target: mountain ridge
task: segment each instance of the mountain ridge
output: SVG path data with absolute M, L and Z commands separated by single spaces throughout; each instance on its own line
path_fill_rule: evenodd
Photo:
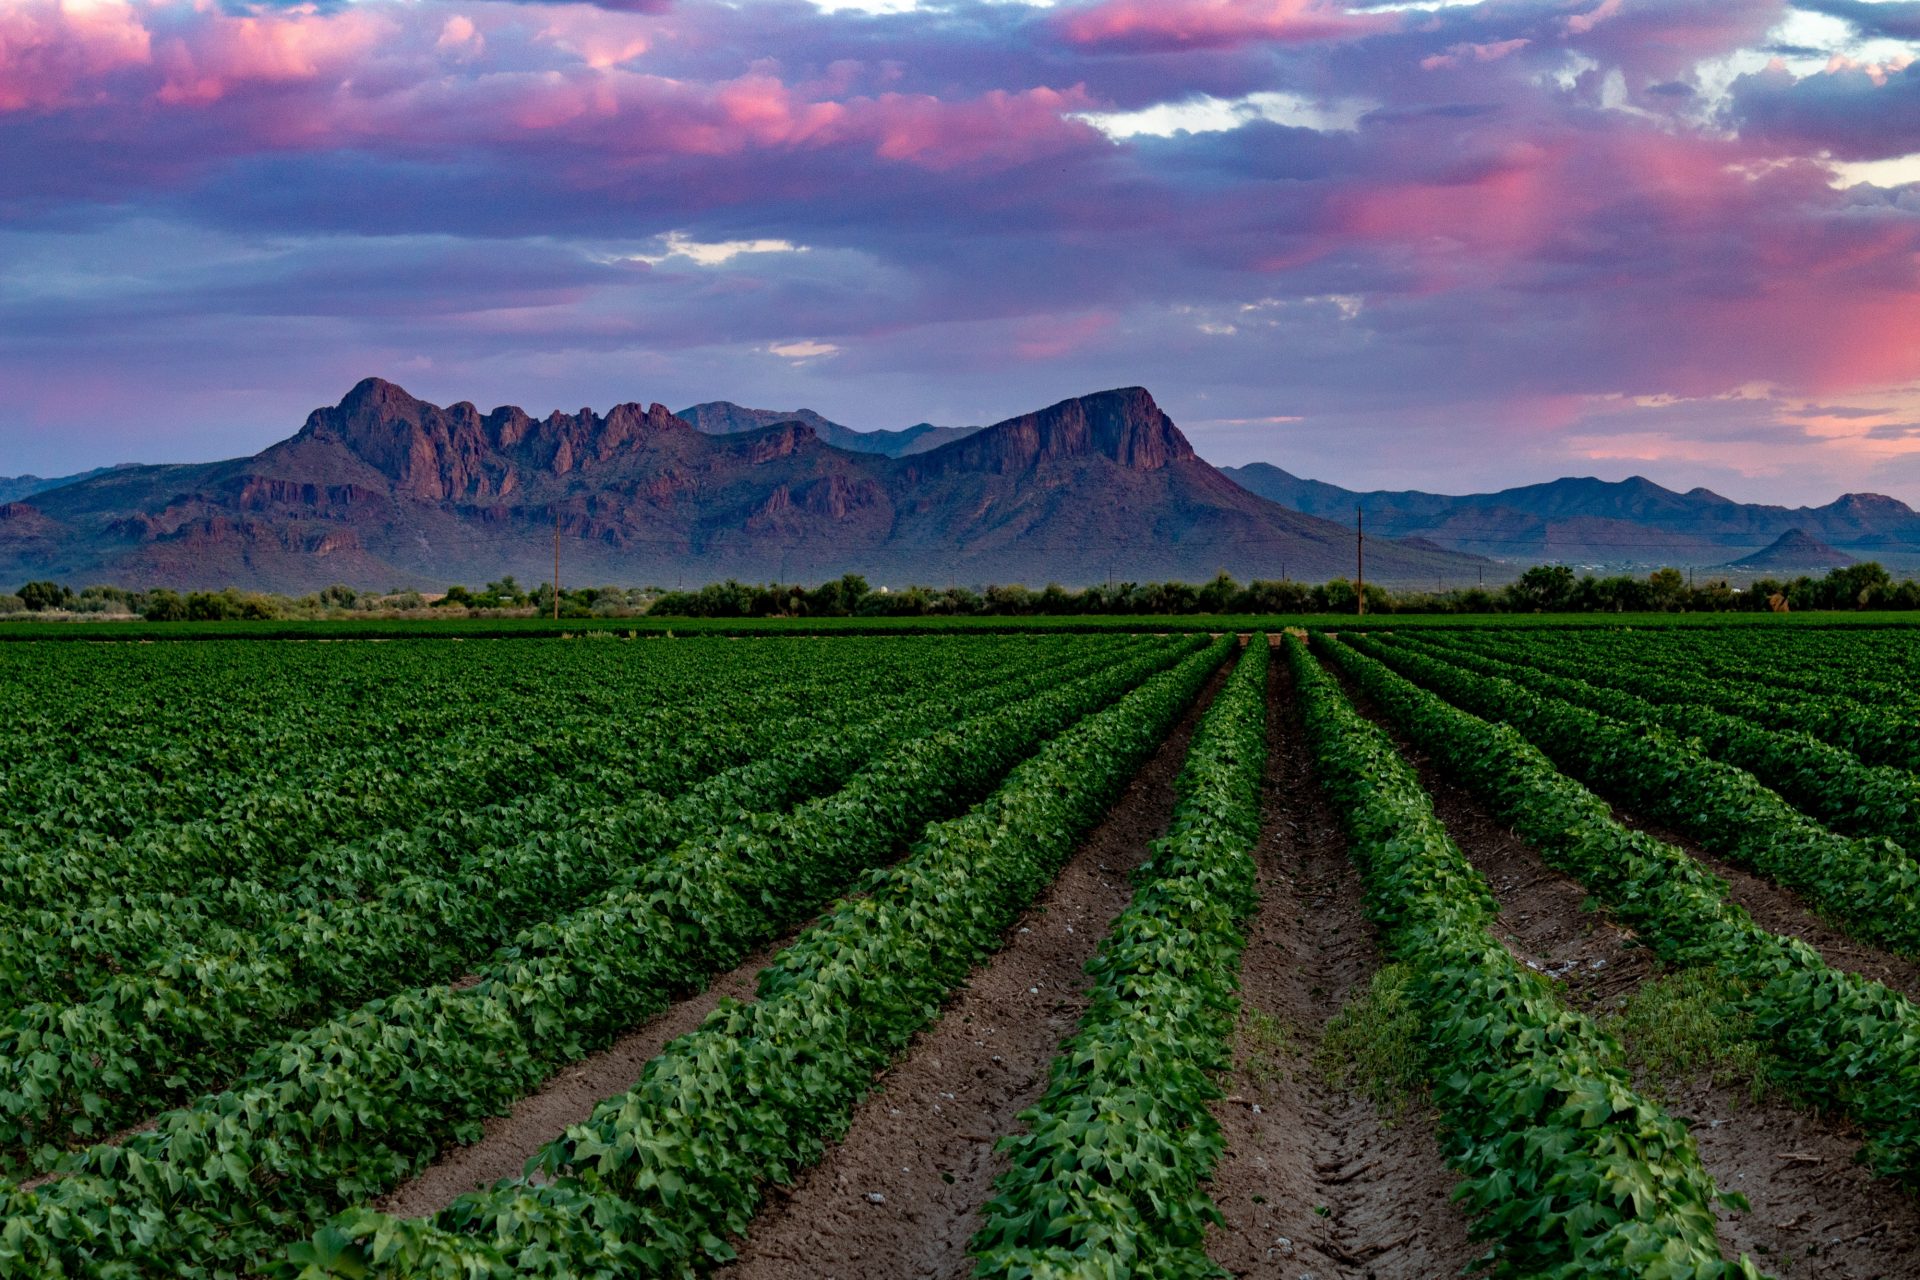
M 121 469 L 0 508 L 0 574 L 163 586 L 246 586 L 305 591 L 334 581 L 375 588 L 550 575 L 553 529 L 561 533 L 564 580 L 666 585 L 727 577 L 817 579 L 860 571 L 880 582 L 1011 581 L 1081 585 L 1106 578 L 1338 576 L 1352 565 L 1352 536 L 1341 526 L 1287 510 L 1246 491 L 1204 461 L 1144 388 L 1121 388 L 1068 399 L 899 458 L 834 448 L 807 422 L 788 418 L 740 431 L 706 434 L 656 402 L 535 417 L 514 406 L 432 405 L 381 379 L 363 379 L 336 404 L 314 410 L 295 434 L 245 459 Z M 1482 561 L 1383 539 L 1369 546 L 1370 577 L 1383 581 L 1469 578 Z
M 805 422 L 826 444 L 851 451 L 875 453 L 891 458 L 925 452 L 979 431 L 980 427 L 939 427 L 925 421 L 899 430 L 860 431 L 832 421 L 808 408 L 785 411 L 747 408 L 730 401 L 711 401 L 678 411 L 677 416 L 705 434 L 724 435 L 760 429 L 786 421 Z
M 1678 493 L 1639 475 L 1618 482 L 1573 476 L 1481 494 L 1453 496 L 1416 491 L 1356 491 L 1298 477 L 1266 462 L 1221 469 L 1236 482 L 1276 502 L 1310 514 L 1351 520 L 1356 504 L 1365 507 L 1368 524 L 1386 534 L 1513 561 L 1581 561 L 1617 565 L 1687 564 L 1718 567 L 1738 555 L 1761 550 L 1793 528 L 1827 544 L 1920 560 L 1920 513 L 1886 494 L 1848 493 L 1818 508 L 1739 503 L 1702 486 Z

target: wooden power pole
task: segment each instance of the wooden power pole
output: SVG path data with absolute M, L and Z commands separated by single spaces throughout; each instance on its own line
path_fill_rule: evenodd
M 1364 590 L 1364 516 L 1363 509 L 1356 505 L 1356 516 L 1357 580 L 1356 584 L 1357 612 L 1358 616 L 1364 616 L 1366 600 Z
M 554 526 L 554 562 L 553 585 L 553 621 L 558 622 L 560 610 L 560 544 L 561 530 L 559 505 L 556 500 Z

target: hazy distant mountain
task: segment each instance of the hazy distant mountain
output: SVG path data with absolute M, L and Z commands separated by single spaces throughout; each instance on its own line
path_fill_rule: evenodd
M 1810 536 L 1803 530 L 1797 528 L 1788 531 L 1763 550 L 1734 561 L 1730 567 L 1753 570 L 1784 571 L 1814 571 L 1854 564 L 1857 559 Z
M 98 475 L 117 468 L 98 468 L 69 476 L 48 478 L 31 475 L 24 475 L 13 477 L 0 477 L 0 503 L 8 503 Z
M 761 429 L 791 420 L 806 423 L 825 444 L 841 449 L 897 457 L 924 452 L 981 430 L 977 427 L 941 427 L 922 422 L 901 430 L 859 431 L 831 421 L 809 409 L 782 411 L 746 408 L 725 400 L 696 405 L 675 415 L 706 434 L 725 435 Z
M 1306 513 L 1352 522 L 1356 505 L 1363 506 L 1369 530 L 1518 562 L 1559 561 L 1604 564 L 1724 565 L 1732 558 L 1762 549 L 1791 530 L 1800 530 L 1813 540 L 1896 563 L 1920 557 L 1920 514 L 1896 499 L 1875 494 L 1848 494 L 1825 506 L 1796 508 L 1735 502 L 1702 487 L 1679 494 L 1639 476 L 1612 483 L 1589 477 L 1567 478 L 1485 494 L 1448 496 L 1415 491 L 1353 491 L 1298 477 L 1267 463 L 1222 469 L 1250 491 Z
M 1288 510 L 1246 490 L 1203 461 L 1143 388 L 1129 388 L 1072 399 L 899 459 L 832 447 L 804 420 L 706 435 L 658 404 L 532 418 L 517 407 L 433 406 L 382 380 L 366 379 L 336 406 L 315 411 L 296 435 L 252 457 L 209 464 L 127 467 L 0 506 L 0 582 L 47 575 L 67 581 L 306 590 L 335 581 L 360 586 L 478 584 L 508 572 L 534 582 L 549 577 L 556 512 L 562 536 L 562 581 L 668 585 L 734 577 L 809 581 L 860 571 L 877 584 L 1014 581 L 1078 585 L 1101 579 L 1204 578 L 1223 568 L 1242 579 L 1288 575 L 1317 581 L 1352 570 L 1353 538 L 1343 526 Z M 1471 579 L 1481 564 L 1468 556 L 1369 538 L 1368 578 L 1389 584 Z

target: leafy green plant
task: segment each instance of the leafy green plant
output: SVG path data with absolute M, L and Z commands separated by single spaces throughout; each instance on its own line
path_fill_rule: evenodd
M 1470 710 L 1511 724 L 1574 777 L 1625 800 L 1648 817 L 1667 822 L 1711 850 L 1800 891 L 1855 936 L 1920 955 L 1920 866 L 1889 838 L 1849 838 L 1829 830 L 1800 812 L 1746 771 L 1710 758 L 1699 746 L 1654 726 L 1614 720 L 1501 676 L 1482 675 L 1404 646 L 1355 637 L 1350 644 Z

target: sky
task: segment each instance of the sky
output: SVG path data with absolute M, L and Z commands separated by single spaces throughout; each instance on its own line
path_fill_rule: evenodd
M 628 401 L 810 407 L 857 429 L 987 422 L 1109 386 L 1146 385 L 1211 462 L 1262 461 L 1349 486 L 1479 491 L 1577 473 L 1710 488 L 1740 500 L 1817 504 L 1859 489 L 1920 498 L 1920 0 L 1530 0 L 1376 5 L 1323 0 L 608 0 L 586 4 L 495 0 L 0 0 L 0 474 L 247 455 L 282 437 L 365 375 L 384 376 L 426 399 L 549 410 Z

